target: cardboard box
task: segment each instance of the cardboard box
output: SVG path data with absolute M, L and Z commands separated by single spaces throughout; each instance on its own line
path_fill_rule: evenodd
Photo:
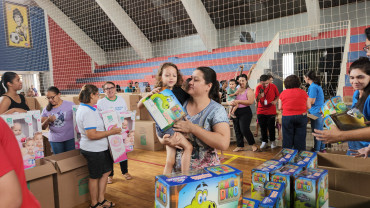
M 36 99 L 33 97 L 25 97 L 26 101 L 26 105 L 31 109 L 29 110 L 39 110 L 41 109 L 36 109 Z
M 87 166 L 87 162 L 85 158 L 80 154 L 80 150 L 74 150 L 47 157 L 45 159 L 51 162 L 54 166 L 57 172 L 56 176 L 54 179 L 54 184 L 56 184 L 54 191 L 55 193 L 56 207 L 63 208 L 70 208 L 85 202 L 90 199 L 88 184 L 89 174 Z
M 40 96 L 38 97 L 34 97 L 35 99 L 35 103 L 36 101 L 35 105 L 40 107 L 38 108 L 42 111 L 48 104 L 49 103 L 47 99 L 46 100 L 46 96 Z
M 40 160 L 36 160 L 36 165 L 34 168 L 25 170 L 25 175 L 27 183 L 28 188 L 33 194 L 37 199 L 42 207 L 53 208 L 55 207 L 54 192 L 54 188 L 53 177 L 55 176 L 56 172 L 55 168 L 54 168 L 53 164 L 43 159 L 38 159 Z
M 287 207 L 293 207 L 294 193 L 294 189 L 295 179 L 299 173 L 303 170 L 303 167 L 298 166 L 290 164 L 285 165 L 279 169 L 273 172 L 271 177 L 270 180 L 274 182 L 278 182 L 286 184 L 285 185 L 285 193 L 284 200 Z
M 370 159 L 356 158 L 345 155 L 329 154 L 325 154 L 319 153 L 318 158 L 319 168 L 322 168 L 328 170 L 329 176 L 329 187 L 330 189 L 347 193 L 366 197 L 370 197 L 370 190 L 368 185 L 370 180 Z
M 243 201 L 242 208 L 258 208 L 259 206 L 260 201 L 249 198 L 245 198 L 244 196 Z
M 141 96 L 140 94 L 124 93 L 117 93 L 117 96 L 119 96 L 123 97 L 127 105 L 128 109 L 128 110 L 133 111 L 133 110 L 137 110 L 137 114 L 139 112 L 137 106 L 137 105 L 141 98 Z
M 303 167 L 304 169 L 311 168 L 317 168 L 317 154 L 316 152 L 302 151 L 295 157 L 295 158 L 292 164 Z
M 291 149 L 285 148 L 283 148 L 279 153 L 275 155 L 273 159 L 276 160 L 277 160 L 283 163 L 284 165 L 294 160 L 295 156 L 298 154 L 298 150 Z
M 315 207 L 319 208 L 323 207 L 327 208 L 329 206 L 328 181 L 328 171 L 323 169 L 313 169 L 309 168 L 298 175 L 295 181 L 295 188 L 294 203 L 295 207 Z
M 153 121 L 145 121 L 137 120 L 135 126 L 135 148 L 154 151 L 162 150 L 164 149 L 164 145 L 162 145 L 159 141 L 156 133 L 155 122 Z
M 284 163 L 274 160 L 270 160 L 263 163 L 256 168 L 252 169 L 252 173 L 251 192 L 251 198 L 254 199 L 261 201 L 262 200 L 267 196 L 266 192 L 264 188 L 266 182 L 270 181 L 270 177 L 273 171 L 274 171 L 282 167 Z
M 29 111 L 27 113 L 11 114 L 6 114 L 0 115 L 13 131 L 19 145 L 22 154 L 24 166 L 25 169 L 31 168 L 35 166 L 35 160 L 44 157 L 44 149 L 42 133 L 41 122 L 41 116 L 39 110 Z
M 153 121 L 154 121 L 147 109 L 145 107 L 141 109 L 140 110 L 139 114 L 140 116 L 140 120 Z
M 370 197 L 359 196 L 354 194 L 346 193 L 338 191 L 333 190 L 329 190 L 329 200 L 330 198 L 329 205 L 331 207 L 340 208 L 359 207 L 369 207 L 370 203 Z
M 243 172 L 228 165 L 221 165 L 206 168 L 196 171 L 194 171 L 187 175 L 174 175 L 176 176 L 168 175 L 169 176 L 164 175 L 156 176 L 155 183 L 155 208 L 162 208 L 193 207 L 207 207 L 232 208 L 241 207 L 242 203 L 242 196 Z
M 285 183 L 273 182 L 270 181 L 265 184 L 265 189 L 267 193 L 268 196 L 263 199 L 260 204 L 260 207 L 269 208 L 284 208 L 285 206 L 284 200 L 285 190 Z

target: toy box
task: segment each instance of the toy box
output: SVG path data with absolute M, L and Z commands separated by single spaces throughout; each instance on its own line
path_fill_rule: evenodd
M 335 114 L 336 112 L 335 108 L 331 100 L 329 100 L 331 99 L 327 100 L 321 108 L 321 111 L 324 116 L 325 117 L 332 114 Z
M 151 96 L 142 101 L 145 106 L 151 115 L 162 131 L 164 131 L 170 128 L 174 125 L 175 121 L 181 119 L 185 114 L 184 110 L 182 106 L 174 94 L 169 89 L 165 89 L 159 93 Z
M 347 111 L 348 109 L 344 102 L 343 101 L 341 96 L 336 96 L 332 98 L 331 97 L 331 101 L 335 109 L 336 113 L 343 113 Z
M 282 167 L 284 163 L 274 160 L 270 160 L 263 163 L 256 168 L 252 169 L 252 173 L 251 192 L 251 198 L 254 199 L 261 201 L 265 197 L 267 196 L 264 187 L 266 182 L 270 181 L 270 176 L 272 172 Z
M 328 197 L 328 171 L 323 169 L 307 169 L 299 174 L 295 182 L 295 194 L 294 201 L 295 207 L 315 207 L 317 208 L 328 207 L 329 202 Z
M 74 133 L 75 145 L 75 149 L 80 149 L 80 146 L 81 134 L 78 129 L 78 127 L 76 121 L 76 113 L 79 106 L 80 105 L 74 105 L 72 106 L 73 114 L 73 121 Z
M 126 148 L 126 152 L 130 152 L 133 151 L 134 145 L 135 126 L 135 122 L 136 112 L 134 109 L 134 111 L 120 112 L 118 115 L 122 128 L 122 134 L 124 143 Z
M 219 165 L 191 172 L 187 175 L 164 175 L 156 176 L 155 183 L 155 208 L 175 208 L 206 207 L 229 208 L 242 207 L 242 181 L 243 177 L 241 171 L 230 166 L 226 165 Z
M 118 134 L 120 135 L 112 135 L 108 136 L 109 147 L 112 157 L 114 163 L 117 163 L 122 161 L 127 160 L 126 148 L 124 143 L 124 139 L 122 134 Z M 102 111 L 101 113 L 105 127 L 106 130 L 110 130 L 111 128 L 116 127 L 121 128 L 122 125 L 123 127 L 123 124 L 119 118 L 117 113 L 116 111 L 112 109 L 107 109 L 109 110 Z
M 0 115 L 7 123 L 14 133 L 19 145 L 22 154 L 24 165 L 24 169 L 28 169 L 33 167 L 36 165 L 35 162 L 36 159 L 44 157 L 44 149 L 42 132 L 41 123 L 41 118 L 40 111 L 28 111 L 27 113 L 23 113 L 7 115 Z
M 292 164 L 287 164 L 272 173 L 271 180 L 273 182 L 277 182 L 284 183 L 285 185 L 285 193 L 284 200 L 287 208 L 288 207 L 293 207 L 294 191 L 294 183 L 295 179 L 300 172 L 303 171 L 303 167 L 294 165 Z
M 270 182 L 272 181 L 265 183 L 265 187 L 266 193 L 268 196 L 263 199 L 260 204 L 260 207 L 273 208 L 283 208 L 285 207 L 284 202 L 285 189 L 285 185 L 284 183 L 274 182 Z
M 291 149 L 285 148 L 284 148 L 272 159 L 277 160 L 283 163 L 284 164 L 286 164 L 294 160 L 295 156 L 298 154 L 298 150 Z
M 317 154 L 316 152 L 302 151 L 295 157 L 293 164 L 299 166 L 303 167 L 303 169 L 312 168 L 317 168 Z
M 259 206 L 260 201 L 248 198 L 245 198 L 244 196 L 243 200 L 243 204 L 242 208 L 258 208 Z

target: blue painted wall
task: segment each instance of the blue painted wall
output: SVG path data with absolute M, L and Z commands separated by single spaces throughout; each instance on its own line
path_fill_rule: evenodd
M 43 10 L 37 7 L 29 7 L 30 25 L 30 29 L 32 40 L 32 48 L 26 48 L 8 47 L 7 44 L 5 25 L 4 6 L 4 1 L 1 1 L 0 6 L 0 71 L 44 71 L 49 70 L 49 66 L 46 35 L 45 28 L 44 14 Z

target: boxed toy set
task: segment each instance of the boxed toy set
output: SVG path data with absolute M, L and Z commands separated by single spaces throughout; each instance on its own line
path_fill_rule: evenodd
M 243 201 L 242 208 L 258 208 L 259 206 L 260 201 L 249 198 L 245 198 L 244 196 Z
M 284 163 L 274 160 L 270 160 L 263 163 L 256 168 L 252 169 L 252 173 L 251 192 L 251 198 L 254 199 L 262 201 L 264 197 L 266 197 L 265 184 L 266 182 L 270 181 L 270 177 L 272 174 L 272 172 L 282 167 Z
M 142 101 L 145 106 L 155 121 L 162 131 L 164 131 L 172 127 L 176 121 L 180 119 L 186 115 L 182 106 L 172 91 L 168 89 L 165 89 L 159 93 L 153 95 L 149 97 Z
M 126 148 L 126 152 L 130 152 L 133 151 L 134 145 L 135 126 L 135 122 L 136 112 L 135 110 L 133 111 L 122 112 L 118 113 L 119 120 L 121 124 L 122 130 L 122 135 L 124 143 Z
M 112 157 L 114 163 L 118 163 L 122 161 L 127 160 L 126 148 L 124 142 L 123 136 L 122 134 L 120 135 L 112 135 L 108 136 L 109 147 Z M 106 131 L 107 130 L 109 130 L 115 127 L 121 128 L 121 124 L 123 127 L 123 124 L 120 119 L 119 119 L 116 111 L 112 109 L 107 109 L 109 110 L 102 111 L 101 113 L 104 123 Z M 128 124 L 126 122 L 126 128 Z
M 305 151 L 301 151 L 295 158 L 293 163 L 292 161 L 292 164 L 303 167 L 304 169 L 311 168 L 317 168 L 317 153 L 315 152 Z
M 291 149 L 287 148 L 283 148 L 273 159 L 283 163 L 284 164 L 286 164 L 294 160 L 295 156 L 298 154 L 298 150 Z
M 328 182 L 328 171 L 323 169 L 318 169 L 310 168 L 300 173 L 295 181 L 295 192 L 294 203 L 295 207 L 299 208 L 312 207 L 320 208 L 329 206 L 329 202 L 328 197 L 329 197 L 328 190 L 329 183 Z
M 7 115 L 0 115 L 6 122 L 12 130 L 18 142 L 23 158 L 24 168 L 27 169 L 34 167 L 36 165 L 35 160 L 44 157 L 44 149 L 42 132 L 41 123 L 41 118 L 40 111 L 36 110 L 37 111 L 28 111 L 27 113 L 23 113 Z
M 272 173 L 271 180 L 273 182 L 277 182 L 284 183 L 285 185 L 285 195 L 284 200 L 287 208 L 288 207 L 293 207 L 294 191 L 294 185 L 295 179 L 299 173 L 303 170 L 303 167 L 294 165 L 292 164 L 287 164 Z
M 243 178 L 242 171 L 239 170 L 227 165 L 219 165 L 191 172 L 187 175 L 164 175 L 156 176 L 155 183 L 155 208 L 177 208 L 206 207 L 229 208 L 242 207 L 242 188 Z
M 267 196 L 261 202 L 259 207 L 270 208 L 283 208 L 285 207 L 284 203 L 285 187 L 285 183 L 273 182 L 270 181 L 265 184 L 265 188 Z

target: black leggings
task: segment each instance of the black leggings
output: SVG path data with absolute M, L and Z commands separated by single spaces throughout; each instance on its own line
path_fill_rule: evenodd
M 234 129 L 237 141 L 237 147 L 244 147 L 244 142 L 243 138 L 245 137 L 249 145 L 251 145 L 255 144 L 255 141 L 252 133 L 250 129 L 250 126 L 252 118 L 252 113 L 251 108 L 249 106 L 242 108 L 238 108 L 235 112 L 235 116 L 237 117 L 233 119 Z

